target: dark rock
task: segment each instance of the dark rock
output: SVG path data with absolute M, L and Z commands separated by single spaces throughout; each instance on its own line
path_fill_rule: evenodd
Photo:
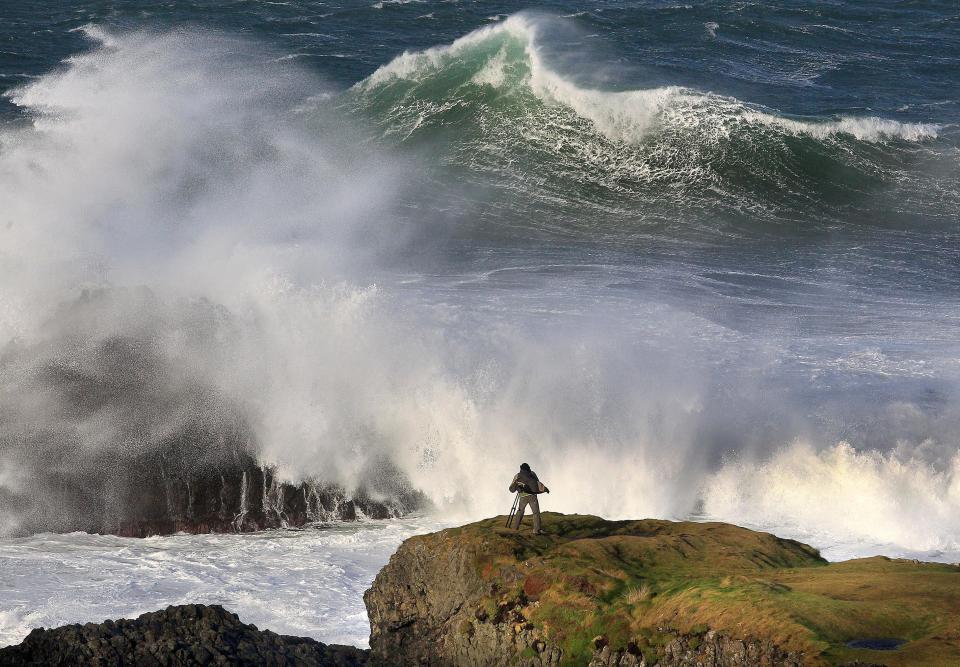
M 106 621 L 100 624 L 69 625 L 50 630 L 34 629 L 21 644 L 0 649 L 0 667 L 27 666 L 87 666 L 110 667 L 150 665 L 164 666 L 223 665 L 302 665 L 310 667 L 360 667 L 368 663 L 368 652 L 354 647 L 323 644 L 312 639 L 278 635 L 241 622 L 238 617 L 219 606 L 183 605 L 141 615 L 135 620 Z
M 711 665 L 715 667 L 801 667 L 806 663 L 802 655 L 785 651 L 768 640 L 752 639 L 737 639 L 711 631 L 701 635 L 685 635 L 677 633 L 676 638 L 666 646 L 665 657 L 659 664 L 671 667 L 699 667 L 703 665 Z
M 222 431 L 208 431 L 194 424 L 156 447 L 123 460 L 104 461 L 99 465 L 46 471 L 44 487 L 33 492 L 37 496 L 11 499 L 13 506 L 27 502 L 64 509 L 52 516 L 42 512 L 27 512 L 19 531 L 25 534 L 47 531 L 64 532 L 79 531 L 135 537 L 179 533 L 248 532 L 272 528 L 297 527 L 316 522 L 395 518 L 428 506 L 428 499 L 408 484 L 402 474 L 387 462 L 381 462 L 369 473 L 367 482 L 352 492 L 335 484 L 311 481 L 294 484 L 279 479 L 272 467 L 261 465 L 247 449 L 240 434 L 220 425 Z
M 377 494 L 378 499 L 365 487 L 348 494 L 341 486 L 310 481 L 293 484 L 280 480 L 272 468 L 259 465 L 252 456 L 239 454 L 234 461 L 219 464 L 208 470 L 164 477 L 154 477 L 141 480 L 139 497 L 133 496 L 127 516 L 113 523 L 87 528 L 88 532 L 106 532 L 125 536 L 140 537 L 175 533 L 248 532 L 272 528 L 299 527 L 310 523 L 330 521 L 353 521 L 363 518 L 382 519 L 398 517 L 427 506 L 429 502 L 423 494 L 398 484 Z

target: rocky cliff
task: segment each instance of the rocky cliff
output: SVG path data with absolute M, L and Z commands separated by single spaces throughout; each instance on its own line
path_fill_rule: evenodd
M 164 454 L 150 454 L 151 461 L 113 487 L 113 493 L 125 499 L 114 510 L 95 513 L 88 524 L 77 527 L 85 531 L 139 537 L 185 532 L 196 533 L 219 532 L 250 532 L 269 528 L 296 527 L 315 522 L 395 518 L 426 507 L 429 502 L 423 494 L 412 489 L 400 472 L 385 463 L 381 475 L 372 482 L 348 493 L 342 486 L 314 481 L 292 483 L 281 480 L 273 468 L 259 464 L 251 455 L 240 453 L 235 457 L 202 467 L 164 466 Z
M 828 565 L 810 546 L 726 524 L 658 521 L 607 521 L 594 517 L 548 514 L 544 516 L 545 535 L 505 530 L 502 517 L 409 539 L 397 551 L 364 596 L 371 622 L 371 664 L 457 666 L 522 665 L 532 667 L 559 665 L 694 667 L 736 667 L 820 665 L 960 665 L 960 567 L 875 558 Z M 905 642 L 889 652 L 867 648 L 857 641 L 873 637 L 896 638 Z

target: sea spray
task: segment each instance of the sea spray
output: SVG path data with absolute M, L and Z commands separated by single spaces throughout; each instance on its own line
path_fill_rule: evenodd
M 960 456 L 956 456 L 943 467 L 926 462 L 910 450 L 882 453 L 874 450 L 858 451 L 846 442 L 819 451 L 807 444 L 798 442 L 777 451 L 761 462 L 730 461 L 706 481 L 704 492 L 704 512 L 710 517 L 800 533 L 823 544 L 836 544 L 854 540 L 908 546 L 913 549 L 932 553 L 960 551 Z

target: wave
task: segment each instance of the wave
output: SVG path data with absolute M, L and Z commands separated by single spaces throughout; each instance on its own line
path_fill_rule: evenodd
M 833 119 L 803 119 L 786 117 L 773 111 L 728 97 L 677 86 L 613 92 L 582 87 L 551 68 L 539 44 L 540 20 L 519 13 L 495 25 L 483 27 L 449 44 L 415 52 L 406 52 L 379 68 L 355 87 L 367 93 L 400 82 L 417 85 L 429 85 L 452 75 L 453 83 L 489 86 L 503 92 L 522 86 L 532 92 L 545 104 L 561 104 L 592 123 L 597 130 L 609 139 L 631 143 L 643 141 L 659 127 L 681 124 L 688 130 L 715 136 L 728 135 L 744 125 L 767 127 L 787 134 L 826 138 L 836 135 L 848 135 L 862 141 L 902 140 L 915 142 L 936 138 L 941 128 L 937 124 L 907 123 L 875 117 L 841 117 Z M 473 71 L 473 75 L 465 81 L 461 70 Z M 403 94 L 410 95 L 408 86 Z
M 892 201 L 918 201 L 917 208 L 940 206 L 944 195 L 953 202 L 956 189 L 943 178 L 944 167 L 917 174 L 915 151 L 934 151 L 944 128 L 934 123 L 905 122 L 872 116 L 803 117 L 791 115 L 725 95 L 674 85 L 608 91 L 588 84 L 597 69 L 586 56 L 571 67 L 559 39 L 550 37 L 558 19 L 518 13 L 443 45 L 399 55 L 351 88 L 356 107 L 380 127 L 385 140 L 418 146 L 439 138 L 453 145 L 440 159 L 444 167 L 463 168 L 509 191 L 539 201 L 565 199 L 571 202 L 569 218 L 582 217 L 584 207 L 615 212 L 621 218 L 693 219 L 709 208 L 711 214 L 793 222 L 801 215 L 838 223 L 840 202 L 879 210 L 880 215 L 863 214 L 861 220 L 881 217 Z M 919 190 L 919 197 L 904 194 Z

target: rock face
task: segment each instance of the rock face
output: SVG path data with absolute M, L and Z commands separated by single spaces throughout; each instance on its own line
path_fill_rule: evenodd
M 234 460 L 187 473 L 163 471 L 162 464 L 152 469 L 162 473 L 142 476 L 138 484 L 127 487 L 128 508 L 124 515 L 85 529 L 91 532 L 102 532 L 135 537 L 176 533 L 247 532 L 273 528 L 302 526 L 312 522 L 335 521 L 352 521 L 363 518 L 383 519 L 399 517 L 428 505 L 427 498 L 407 485 L 400 472 L 390 468 L 386 472 L 396 483 L 386 485 L 380 477 L 376 486 L 359 488 L 349 495 L 341 486 L 310 481 L 293 484 L 279 480 L 273 468 L 259 465 L 252 456 L 241 454 Z
M 655 663 L 664 667 L 802 667 L 805 663 L 801 655 L 784 651 L 770 641 L 731 639 L 710 630 L 703 635 L 683 635 L 663 628 L 664 633 L 676 636 L 664 647 L 664 655 Z M 601 639 L 602 647 L 596 648 L 588 667 L 650 667 L 639 647 L 633 643 L 624 648 L 613 649 Z
M 586 664 L 597 667 L 661 665 L 665 667 L 710 666 L 717 667 L 798 667 L 804 663 L 801 655 L 781 650 L 770 641 L 741 641 L 710 632 L 689 635 L 660 627 L 661 647 L 654 660 L 651 651 L 644 652 L 635 641 L 614 648 L 604 635 L 594 636 L 592 657 L 581 658 L 564 649 L 565 632 L 551 632 L 551 623 L 537 618 L 543 596 L 552 583 L 537 571 L 555 547 L 584 538 L 584 525 L 567 528 L 569 535 L 537 536 L 500 529 L 494 522 L 483 523 L 410 539 L 404 543 L 378 575 L 365 600 L 371 624 L 371 664 L 496 667 L 504 664 L 534 667 Z M 792 565 L 820 561 L 810 547 L 769 537 L 781 552 L 776 555 Z M 656 537 L 677 523 L 652 521 L 636 523 L 625 532 Z M 609 538 L 614 523 L 591 518 L 596 539 Z M 575 577 L 564 583 L 574 590 L 589 590 L 594 598 L 599 592 L 584 578 Z M 575 600 L 565 612 L 575 624 L 577 614 L 590 614 Z
M 488 582 L 477 572 L 477 563 L 483 555 L 483 545 L 457 541 L 455 537 L 444 532 L 406 541 L 380 572 L 364 598 L 370 620 L 373 665 L 445 665 L 498 667 L 525 656 L 525 665 L 546 666 L 559 664 L 563 652 L 555 645 L 548 642 L 523 614 L 526 597 L 514 594 L 512 589 L 523 582 L 523 573 L 513 568 L 503 568 L 494 582 Z
M 134 537 L 179 533 L 248 532 L 269 528 L 294 527 L 321 521 L 351 521 L 366 517 L 380 519 L 398 517 L 430 505 L 425 495 L 413 489 L 402 473 L 385 460 L 368 470 L 367 480 L 351 493 L 339 485 L 310 481 L 293 484 L 280 480 L 273 468 L 259 464 L 240 432 L 224 427 L 213 431 L 192 425 L 156 446 L 134 455 L 106 457 L 102 460 L 73 467 L 67 465 L 55 467 L 36 477 L 44 481 L 35 489 L 24 487 L 16 497 L 5 498 L 0 488 L 0 502 L 21 515 L 20 534 L 78 531 Z
M 45 666 L 75 666 L 96 665 L 100 667 L 128 666 L 147 667 L 218 664 L 243 665 L 302 665 L 314 667 L 359 667 L 367 663 L 367 651 L 345 646 L 325 645 L 310 639 L 278 635 L 240 622 L 237 616 L 218 606 L 184 605 L 144 614 L 133 620 L 108 621 L 98 624 L 70 625 L 51 630 L 34 629 L 20 645 L 0 649 L 0 667 Z

